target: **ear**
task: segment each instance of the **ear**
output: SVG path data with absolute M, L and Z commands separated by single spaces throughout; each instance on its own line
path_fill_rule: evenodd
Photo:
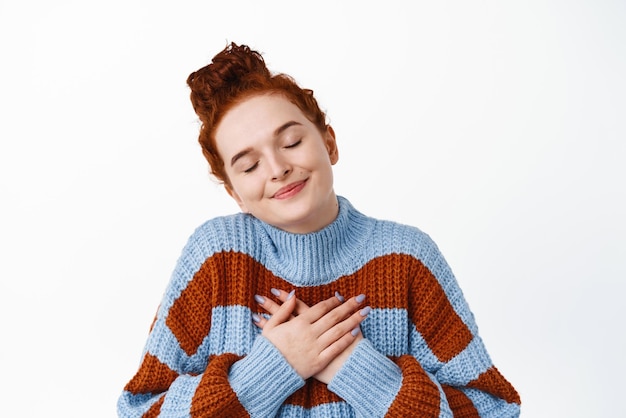
M 237 193 L 233 190 L 231 186 L 226 183 L 223 183 L 224 187 L 227 192 L 235 201 L 240 208 L 242 212 L 247 213 L 249 212 L 246 206 L 243 201 Z
M 339 158 L 334 129 L 329 125 L 327 125 L 326 130 L 324 134 L 324 139 L 325 145 L 329 155 L 331 164 L 333 165 L 337 163 Z

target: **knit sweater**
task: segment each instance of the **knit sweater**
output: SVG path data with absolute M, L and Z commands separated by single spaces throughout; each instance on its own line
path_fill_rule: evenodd
M 288 233 L 246 214 L 238 214 L 211 219 L 194 231 L 180 256 L 151 328 L 138 371 L 126 386 L 118 402 L 119 417 L 496 417 L 519 417 L 520 398 L 515 390 L 493 365 L 480 337 L 473 316 L 452 272 L 435 244 L 428 235 L 414 227 L 367 217 L 355 209 L 345 198 L 339 197 L 339 212 L 336 220 L 322 230 L 307 234 Z M 363 338 L 328 385 L 311 378 L 303 380 L 253 322 L 252 313 L 264 314 L 254 299 L 254 294 L 269 295 L 271 288 L 296 289 L 296 296 L 310 306 L 332 296 L 336 290 L 347 297 L 363 294 L 372 310 L 361 326 Z

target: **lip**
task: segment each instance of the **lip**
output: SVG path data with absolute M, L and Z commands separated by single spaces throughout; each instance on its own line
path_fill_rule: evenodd
M 279 189 L 271 198 L 278 199 L 287 199 L 294 196 L 301 191 L 304 187 L 308 179 L 304 180 L 291 183 Z

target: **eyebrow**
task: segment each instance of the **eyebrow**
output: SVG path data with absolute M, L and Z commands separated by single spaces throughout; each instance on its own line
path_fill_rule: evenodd
M 274 131 L 273 136 L 276 137 L 289 128 L 293 126 L 302 125 L 301 123 L 292 120 L 287 122 L 279 127 Z M 247 148 L 235 154 L 231 159 L 230 164 L 232 167 L 238 160 L 246 155 L 252 151 L 252 148 Z
M 294 121 L 290 121 L 282 125 L 274 131 L 274 137 L 275 137 L 279 136 L 282 132 L 289 128 L 289 127 L 297 125 L 301 125 L 301 123 Z

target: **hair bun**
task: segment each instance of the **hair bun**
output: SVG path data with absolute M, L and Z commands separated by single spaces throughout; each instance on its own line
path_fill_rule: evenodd
M 197 114 L 201 117 L 215 105 L 224 96 L 229 96 L 235 90 L 248 87 L 260 78 L 267 79 L 271 78 L 271 74 L 265 64 L 263 57 L 257 52 L 251 49 L 246 45 L 238 45 L 233 42 L 212 58 L 212 62 L 206 66 L 190 74 L 186 82 L 191 90 L 192 103 Z
M 240 80 L 249 74 L 263 75 L 269 78 L 271 75 L 265 64 L 264 60 L 258 52 L 251 50 L 248 46 L 244 45 L 239 46 L 232 42 L 227 48 L 213 58 L 212 62 L 213 70 L 220 75 L 222 80 L 226 83 Z

